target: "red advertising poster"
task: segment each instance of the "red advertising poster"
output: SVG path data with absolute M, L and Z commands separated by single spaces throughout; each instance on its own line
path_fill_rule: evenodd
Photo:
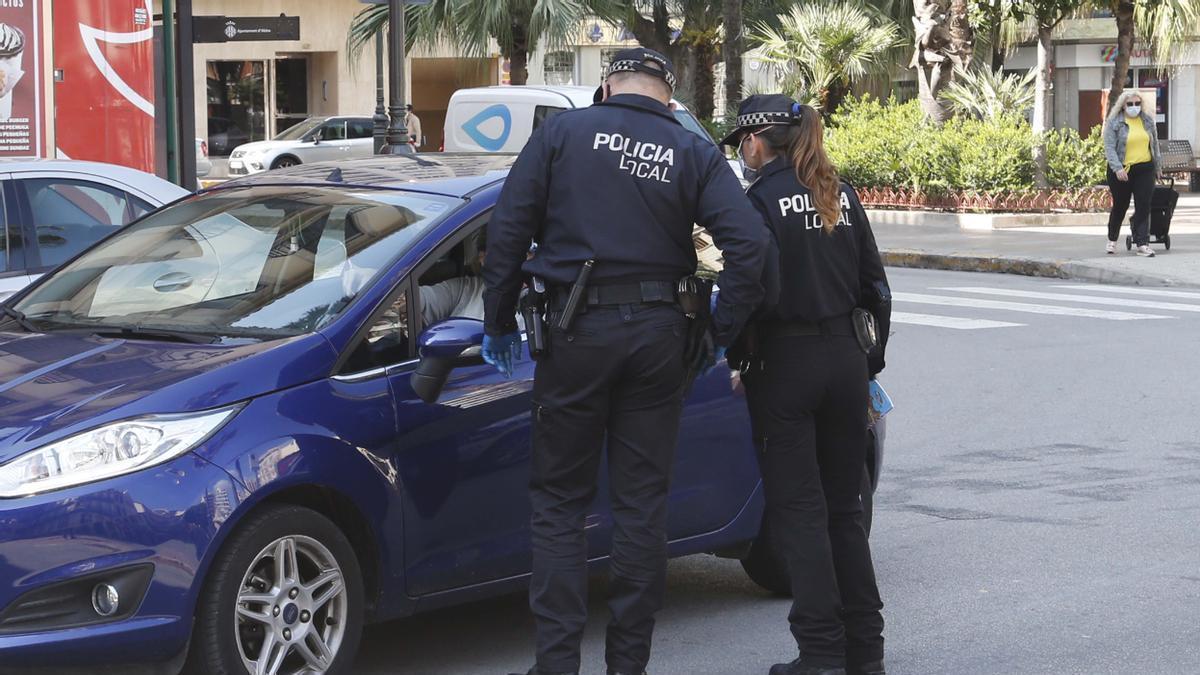
M 55 133 L 58 157 L 108 162 L 154 172 L 154 74 L 155 70 L 150 0 L 57 0 L 53 3 L 55 90 Z
M 40 2 L 33 0 L 0 2 L 0 157 L 34 157 L 43 155 L 42 111 L 44 103 L 42 83 Z

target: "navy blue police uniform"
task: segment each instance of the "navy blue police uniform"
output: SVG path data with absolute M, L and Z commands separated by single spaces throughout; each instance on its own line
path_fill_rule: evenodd
M 772 231 L 779 250 L 779 295 L 776 306 L 753 324 L 759 347 L 751 367 L 742 374 L 760 447 L 769 532 L 787 564 L 795 604 L 788 618 L 803 659 L 771 669 L 775 673 L 837 673 L 848 664 L 850 673 L 863 672 L 864 664 L 882 663 L 883 651 L 881 604 L 863 521 L 861 499 L 868 439 L 867 416 L 869 379 L 884 368 L 884 348 L 890 324 L 890 292 L 884 268 L 867 216 L 852 186 L 841 183 L 841 216 L 831 234 L 825 232 L 810 189 L 800 182 L 790 158 L 782 154 L 763 166 L 747 194 Z M 738 144 L 745 134 L 772 125 L 800 123 L 801 107 L 785 95 L 751 96 L 740 106 L 737 129 L 724 143 Z M 866 354 L 860 345 L 851 316 L 856 307 L 869 310 L 877 321 L 880 344 Z
M 718 148 L 682 127 L 665 104 L 646 96 L 617 93 L 598 105 L 561 113 L 539 126 L 514 164 L 488 226 L 489 248 L 484 268 L 485 331 L 492 340 L 515 332 L 515 308 L 524 280 L 534 276 L 549 289 L 552 328 L 548 353 L 539 359 L 535 370 L 533 451 L 531 484 L 533 561 L 530 600 L 537 631 L 537 673 L 577 673 L 580 667 L 580 643 L 586 619 L 587 549 L 583 522 L 596 492 L 597 473 L 606 442 L 614 522 L 606 658 L 611 673 L 641 674 L 649 659 L 654 616 L 663 601 L 667 552 L 666 501 L 684 394 L 686 319 L 674 298 L 677 281 L 696 272 L 693 224 L 706 228 L 724 254 L 719 297 L 712 318 L 712 336 L 717 346 L 728 346 L 762 298 L 760 276 L 769 234 Z M 617 53 L 609 72 L 647 72 L 674 84 L 670 62 L 651 50 L 635 49 Z M 556 325 L 570 289 L 586 261 L 594 261 L 583 309 L 566 331 Z M 536 254 L 527 260 L 531 241 L 537 244 Z

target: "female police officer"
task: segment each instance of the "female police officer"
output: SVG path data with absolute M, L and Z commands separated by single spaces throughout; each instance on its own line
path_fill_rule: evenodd
M 860 491 L 867 441 L 868 378 L 883 368 L 882 344 L 867 354 L 855 331 L 854 310 L 863 307 L 876 316 L 884 337 L 890 318 L 890 291 L 871 228 L 853 188 L 841 182 L 824 150 L 822 121 L 817 111 L 779 94 L 748 97 L 740 106 L 736 129 L 723 143 L 738 146 L 744 163 L 760 175 L 747 192 L 775 235 L 779 248 L 780 294 L 777 306 L 756 323 L 757 355 L 743 376 L 759 436 L 769 528 L 787 563 L 795 602 L 788 617 L 802 656 L 794 661 L 772 667 L 769 675 L 883 674 L 882 608 L 862 518 Z

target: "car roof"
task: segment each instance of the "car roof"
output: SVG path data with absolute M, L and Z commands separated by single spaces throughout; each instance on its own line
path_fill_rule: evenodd
M 493 153 L 426 153 L 421 154 L 382 155 L 356 159 L 311 163 L 255 174 L 229 181 L 214 189 L 263 185 L 288 185 L 292 184 L 391 188 L 439 194 L 460 198 L 503 179 L 515 160 L 516 155 Z
M 499 102 L 526 99 L 540 100 L 550 95 L 573 107 L 586 107 L 592 105 L 595 87 L 564 85 L 559 86 L 541 85 L 494 85 L 461 89 L 454 92 L 452 100 L 475 100 L 489 102 Z
M 45 172 L 59 174 L 65 178 L 93 177 L 115 181 L 167 203 L 191 192 L 152 174 L 128 167 L 114 164 L 81 160 L 59 159 L 26 159 L 0 159 L 0 173 L 33 172 Z

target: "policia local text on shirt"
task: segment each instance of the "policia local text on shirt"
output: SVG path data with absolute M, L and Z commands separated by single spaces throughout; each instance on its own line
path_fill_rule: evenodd
M 770 668 L 771 675 L 883 675 L 882 606 L 863 522 L 860 494 L 867 447 L 868 378 L 883 369 L 883 348 L 890 322 L 890 290 L 868 219 L 852 187 L 841 183 L 823 148 L 823 127 L 819 112 L 781 95 L 748 97 L 739 107 L 738 127 L 722 144 L 737 145 L 745 163 L 760 174 L 747 193 L 776 238 L 779 252 L 780 283 L 778 305 L 754 321 L 755 346 L 732 350 L 731 360 L 748 364 L 742 374 L 761 457 L 768 528 L 787 565 L 794 599 L 789 620 L 801 657 Z M 872 348 L 863 325 L 877 319 L 880 344 Z
M 670 61 L 649 49 L 618 52 L 606 76 L 603 103 L 555 115 L 536 131 L 513 166 L 488 228 L 489 248 L 485 265 L 485 359 L 505 372 L 520 344 L 514 317 L 524 272 L 547 289 L 551 325 L 548 352 L 539 358 L 535 373 L 531 494 L 533 559 L 530 604 L 537 626 L 536 675 L 580 672 L 580 644 L 586 620 L 587 557 L 584 518 L 596 491 L 597 474 L 606 437 L 614 523 L 606 655 L 609 674 L 641 675 L 649 659 L 654 618 L 663 601 L 666 569 L 666 500 L 684 393 L 686 318 L 674 298 L 679 279 L 695 273 L 697 261 L 691 233 L 696 222 L 710 232 L 726 260 L 712 322 L 715 345 L 728 346 L 762 298 L 761 272 L 770 235 L 719 150 L 683 128 L 668 109 L 675 79 Z M 561 320 L 577 280 L 578 315 Z M 531 240 L 539 244 L 535 255 L 526 262 Z M 586 263 L 591 276 L 580 274 Z

